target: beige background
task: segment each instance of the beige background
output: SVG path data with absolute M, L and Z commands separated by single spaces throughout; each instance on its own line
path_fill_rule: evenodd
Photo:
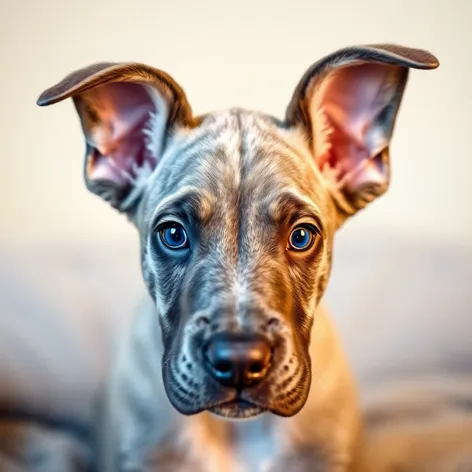
M 390 471 L 400 460 L 421 463 L 414 470 L 457 470 L 443 460 L 460 458 L 455 450 L 446 455 L 445 448 L 462 447 L 470 454 L 469 415 L 456 413 L 459 405 L 470 405 L 472 345 L 470 341 L 472 258 L 472 202 L 469 185 L 472 173 L 472 0 L 232 0 L 115 0 L 0 0 L 0 136 L 0 239 L 52 240 L 45 245 L 20 244 L 18 252 L 0 247 L 0 405 L 50 418 L 90 420 L 96 387 L 103 379 L 115 334 L 126 325 L 143 289 L 133 227 L 84 188 L 82 177 L 84 143 L 71 102 L 40 110 L 34 103 L 40 92 L 73 70 L 97 61 L 143 61 L 168 71 L 184 86 L 196 113 L 236 105 L 259 109 L 281 116 L 299 78 L 313 61 L 345 45 L 388 41 L 432 50 L 442 62 L 439 71 L 411 73 L 392 145 L 393 182 L 389 193 L 352 221 L 337 245 L 333 274 L 327 297 L 359 384 L 363 403 L 393 412 L 420 412 L 418 417 L 399 414 L 397 422 L 379 423 L 380 436 L 369 443 L 382 460 L 391 460 Z M 72 243 L 63 248 L 53 242 Z M 0 436 L 0 462 L 4 442 Z M 437 441 L 430 442 L 432 427 Z M 407 422 L 419 420 L 413 429 Z
M 82 160 L 84 144 L 71 101 L 43 110 L 34 105 L 40 92 L 76 68 L 98 61 L 134 60 L 148 63 L 168 71 L 185 89 L 196 113 L 235 105 L 259 109 L 281 116 L 299 78 L 312 62 L 337 48 L 358 43 L 391 42 L 429 49 L 439 57 L 442 66 L 435 72 L 412 72 L 399 118 L 392 147 L 393 181 L 390 193 L 351 223 L 352 234 L 389 233 L 393 238 L 408 235 L 460 242 L 472 241 L 472 202 L 469 185 L 472 173 L 472 103 L 470 82 L 472 75 L 472 3 L 468 0 L 399 0 L 387 2 L 376 0 L 277 1 L 273 0 L 244 0 L 233 2 L 220 0 L 128 1 L 0 0 L 1 69 L 0 82 L 0 125 L 2 140 L 0 163 L 0 207 L 2 238 L 50 238 L 124 240 L 135 237 L 133 230 L 126 221 L 85 190 L 82 180 Z

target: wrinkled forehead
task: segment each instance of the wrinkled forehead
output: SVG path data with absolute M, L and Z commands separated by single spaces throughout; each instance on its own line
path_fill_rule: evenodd
M 230 110 L 205 117 L 197 128 L 178 132 L 150 184 L 147 206 L 149 210 L 160 213 L 181 211 L 185 213 L 196 213 L 195 217 L 202 221 L 212 216 L 225 216 L 237 212 L 269 212 L 273 218 L 277 218 L 283 206 L 290 205 L 317 213 L 321 219 L 326 203 L 326 192 L 320 175 L 302 135 L 298 130 L 286 129 L 271 118 L 264 115 L 242 110 Z

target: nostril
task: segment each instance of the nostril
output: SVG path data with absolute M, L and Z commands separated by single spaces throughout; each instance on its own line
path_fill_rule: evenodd
M 252 374 L 257 374 L 261 373 L 264 369 L 264 365 L 261 363 L 255 363 L 257 364 L 252 364 L 249 368 L 249 372 Z
M 213 366 L 218 373 L 225 374 L 230 374 L 232 370 L 231 362 L 227 361 L 217 361 Z

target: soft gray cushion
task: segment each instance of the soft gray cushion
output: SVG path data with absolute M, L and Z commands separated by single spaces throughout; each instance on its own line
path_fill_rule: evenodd
M 348 230 L 340 233 L 335 249 L 333 270 L 326 298 L 343 338 L 345 347 L 359 379 L 364 383 L 370 381 L 377 383 L 382 379 L 428 374 L 472 372 L 472 344 L 471 340 L 472 302 L 472 246 L 434 244 L 427 241 L 393 241 L 374 239 L 351 241 Z
M 76 246 L 50 245 L 11 248 L 0 253 L 0 405 L 29 412 L 49 415 L 70 420 L 88 421 L 91 413 L 92 396 L 105 373 L 116 334 L 126 323 L 144 293 L 144 288 L 139 267 L 139 253 L 134 244 L 119 247 L 84 245 Z

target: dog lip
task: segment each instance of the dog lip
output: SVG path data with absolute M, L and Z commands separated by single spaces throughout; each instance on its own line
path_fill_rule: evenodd
M 238 397 L 233 400 L 221 403 L 219 406 L 224 407 L 236 406 L 242 408 L 252 408 L 256 407 L 261 408 L 261 406 L 251 402 Z
M 256 401 L 252 400 L 246 399 L 238 395 L 237 397 L 229 401 L 224 402 L 219 404 L 218 406 L 224 408 L 235 408 L 241 410 L 240 411 L 257 409 L 261 412 L 265 412 L 270 411 L 269 406 L 261 402 Z
M 239 397 L 229 401 L 223 402 L 208 409 L 209 412 L 218 416 L 222 416 L 229 419 L 241 420 L 242 419 L 249 419 L 264 413 L 267 412 L 268 409 L 254 403 L 243 400 Z

